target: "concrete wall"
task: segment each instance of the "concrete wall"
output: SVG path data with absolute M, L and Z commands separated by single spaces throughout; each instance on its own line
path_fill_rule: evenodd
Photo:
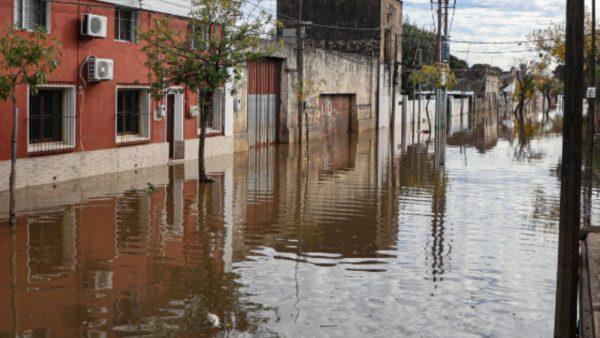
M 305 52 L 305 83 L 313 83 L 312 93 L 307 100 L 306 107 L 309 124 L 309 138 L 319 138 L 322 134 L 322 115 L 319 97 L 324 94 L 343 94 L 352 96 L 351 129 L 357 131 L 375 128 L 377 115 L 377 101 L 378 61 L 376 57 L 364 56 L 339 52 L 334 52 L 318 48 L 306 47 Z M 286 43 L 283 48 L 274 53 L 273 57 L 281 60 L 281 67 L 279 123 L 277 138 L 279 143 L 293 143 L 298 141 L 298 108 L 295 90 L 298 79 L 296 56 L 296 50 L 294 44 Z M 238 109 L 234 109 L 233 118 L 234 148 L 236 152 L 248 150 L 248 110 L 247 106 L 248 96 L 248 79 L 245 75 L 238 84 L 237 93 L 233 99 L 239 102 Z

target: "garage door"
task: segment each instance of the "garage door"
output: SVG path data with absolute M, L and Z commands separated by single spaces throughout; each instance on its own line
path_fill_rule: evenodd
M 330 135 L 335 134 L 346 134 L 350 132 L 351 95 L 322 95 L 320 100 L 322 112 L 324 128 L 325 133 Z
M 277 120 L 279 115 L 280 89 L 280 61 L 276 59 L 264 59 L 264 60 L 248 62 L 248 129 L 249 145 L 252 146 L 264 144 L 275 143 L 277 139 Z

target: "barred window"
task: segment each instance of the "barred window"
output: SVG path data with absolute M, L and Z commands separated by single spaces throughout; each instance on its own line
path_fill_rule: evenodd
M 73 85 L 68 87 L 49 87 L 40 89 L 36 95 L 30 95 L 29 100 L 28 129 L 28 152 L 32 153 L 67 149 L 74 148 L 75 132 L 75 90 Z
M 224 117 L 225 96 L 225 92 L 223 88 L 221 88 L 213 93 L 212 97 L 204 98 L 199 95 L 199 102 L 204 99 L 210 100 L 212 107 L 212 111 L 209 113 L 207 121 L 207 134 L 218 134 L 223 133 Z M 201 114 L 198 118 L 198 129 L 200 133 Z
M 39 27 L 45 27 L 49 32 L 49 20 L 50 2 L 42 0 L 14 0 L 14 24 L 16 28 L 26 30 L 33 30 Z
M 115 8 L 115 39 L 121 41 L 137 42 L 136 35 L 136 31 L 138 24 L 138 17 L 136 9 L 122 8 Z
M 148 89 L 129 89 L 125 88 L 117 90 L 117 107 L 116 120 L 117 142 L 122 143 L 149 140 L 149 127 L 150 123 L 149 116 L 149 102 L 150 98 Z

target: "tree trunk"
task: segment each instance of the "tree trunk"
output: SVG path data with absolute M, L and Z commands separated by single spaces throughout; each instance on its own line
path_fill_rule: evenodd
M 16 186 L 16 166 L 17 150 L 18 128 L 18 121 L 19 111 L 17 107 L 15 97 L 12 98 L 13 110 L 13 126 L 12 130 L 11 153 L 11 167 L 10 178 L 9 185 L 10 183 L 9 202 L 9 222 L 12 227 L 16 224 L 16 216 L 15 212 L 16 208 L 16 198 L 15 194 Z
M 205 148 L 206 132 L 208 116 L 212 111 L 212 92 L 204 92 L 201 96 L 201 113 L 200 130 L 198 154 L 199 178 L 199 182 L 204 183 L 210 183 L 214 181 L 208 177 L 206 173 L 205 160 Z
M 429 110 L 429 98 L 427 98 L 427 101 L 425 109 L 426 113 L 426 114 L 428 125 L 429 131 L 431 135 L 431 124 Z

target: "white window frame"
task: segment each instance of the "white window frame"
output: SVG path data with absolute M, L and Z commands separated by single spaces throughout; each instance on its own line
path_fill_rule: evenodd
M 29 121 L 30 115 L 30 97 L 31 93 L 29 85 L 27 88 L 27 97 L 26 101 L 27 121 L 27 150 L 29 154 L 34 153 L 39 153 L 48 151 L 65 150 L 71 150 L 75 148 L 77 126 L 76 96 L 76 86 L 72 84 L 54 84 L 50 83 L 39 87 L 40 90 L 49 89 L 63 89 L 63 120 L 73 119 L 68 123 L 63 123 L 63 135 L 71 135 L 70 139 L 65 139 L 63 136 L 63 142 L 48 142 L 30 143 L 30 125 Z M 68 127 L 72 130 L 67 130 Z
M 119 42 L 130 43 L 138 43 L 137 31 L 140 26 L 139 21 L 139 11 L 135 8 L 121 6 L 117 6 L 115 9 L 115 13 L 114 17 L 115 23 L 115 41 Z M 119 21 L 116 13 L 121 10 L 128 10 L 132 12 L 133 18 L 133 25 L 131 35 L 132 33 L 132 39 L 128 40 L 117 38 L 119 31 L 116 27 Z
M 152 118 L 151 109 L 151 103 L 150 86 L 146 85 L 120 85 L 115 87 L 115 107 L 114 112 L 115 122 L 114 126 L 115 136 L 115 142 L 118 144 L 124 144 L 147 141 L 151 140 L 151 134 L 152 126 L 151 122 Z M 140 116 L 140 134 L 136 135 L 119 135 L 118 130 L 118 94 L 119 90 L 140 90 L 140 111 L 142 116 Z M 141 135 L 145 132 L 148 135 Z
M 214 100 L 216 95 L 220 95 L 221 97 L 220 107 L 221 115 L 220 117 L 221 121 L 221 129 L 215 129 L 207 126 L 206 132 L 208 136 L 218 134 L 225 134 L 225 126 L 226 104 L 226 91 L 224 87 L 213 93 L 213 112 L 214 114 L 215 102 Z M 201 122 L 201 107 L 198 102 L 198 107 L 200 110 L 200 112 L 197 117 L 197 134 L 200 135 L 201 133 L 201 128 L 200 124 Z M 198 101 L 200 101 L 200 93 L 197 93 Z
M 24 18 L 28 17 L 25 12 L 26 10 L 23 4 L 26 1 L 36 1 L 34 0 L 13 0 L 13 26 L 17 29 L 28 31 L 32 31 L 37 27 L 28 27 L 28 25 L 25 25 L 25 21 Z M 45 2 L 45 24 L 46 32 L 50 34 L 51 28 L 51 1 L 41 1 L 42 3 Z

